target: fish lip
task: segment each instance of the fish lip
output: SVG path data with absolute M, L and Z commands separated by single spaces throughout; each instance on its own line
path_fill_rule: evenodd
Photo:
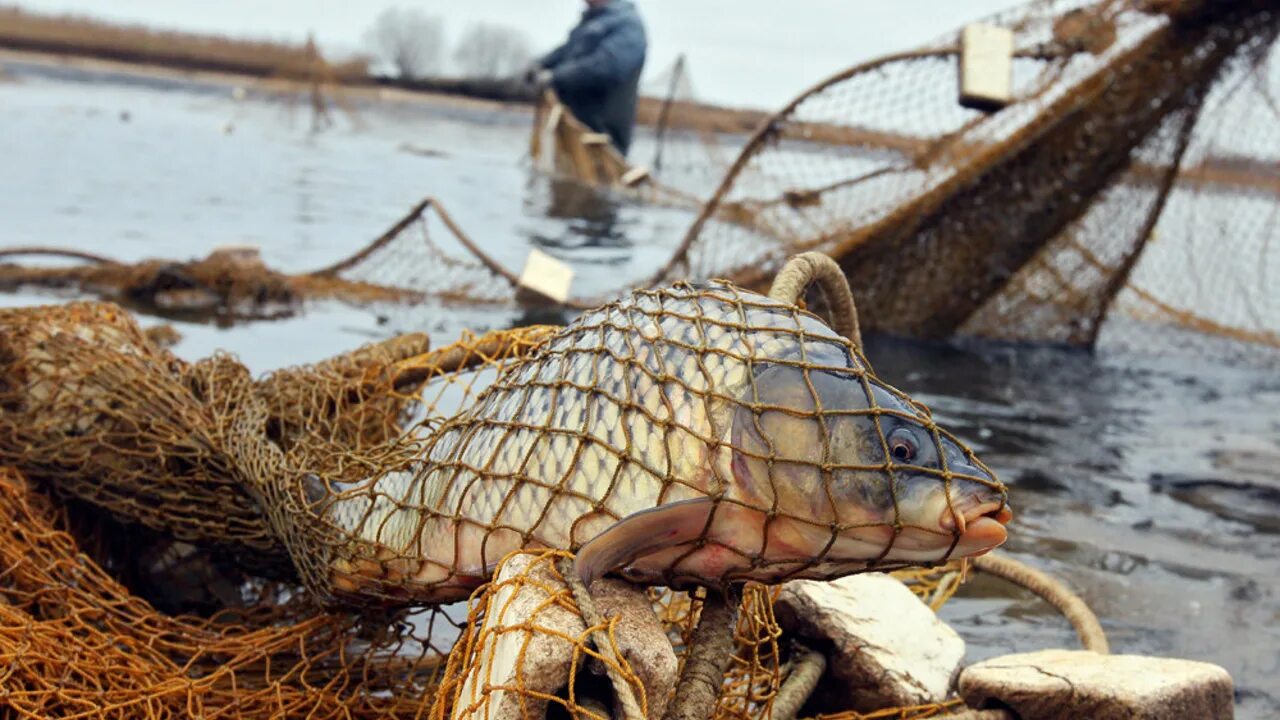
M 1002 497 L 1001 499 L 982 503 L 962 503 L 949 505 L 942 510 L 938 523 L 943 530 L 959 535 L 963 535 L 969 524 L 983 517 L 987 517 L 1006 527 L 1013 517 L 1013 511 Z

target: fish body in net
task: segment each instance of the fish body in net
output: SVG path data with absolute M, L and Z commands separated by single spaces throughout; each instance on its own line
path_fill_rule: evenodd
M 938 429 L 924 408 L 875 379 L 857 350 L 815 317 L 797 308 L 721 283 L 643 291 L 584 314 L 528 358 L 503 371 L 469 408 L 434 428 L 415 464 L 337 493 L 324 506 L 323 517 L 354 539 L 333 561 L 334 585 L 349 590 L 373 582 L 430 602 L 463 598 L 507 554 L 523 547 L 572 549 L 586 581 L 617 569 L 636 581 L 677 584 L 837 576 L 865 569 L 934 562 L 988 550 L 1004 540 L 1005 489 L 969 451 Z

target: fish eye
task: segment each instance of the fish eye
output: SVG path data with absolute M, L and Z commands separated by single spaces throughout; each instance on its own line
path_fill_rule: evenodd
M 915 436 L 908 428 L 900 427 L 891 432 L 886 439 L 889 453 L 894 461 L 900 463 L 910 463 L 915 460 L 918 452 L 918 447 Z

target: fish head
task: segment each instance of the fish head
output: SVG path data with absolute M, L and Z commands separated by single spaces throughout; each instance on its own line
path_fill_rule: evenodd
M 788 576 L 829 578 L 865 569 L 934 563 L 984 554 L 1006 541 L 1006 525 L 1011 518 L 1006 489 L 970 450 L 936 425 L 927 409 L 859 367 L 814 366 L 809 362 L 780 362 L 754 366 L 741 400 L 734 409 L 731 432 L 731 498 L 767 516 L 757 566 L 793 562 L 797 569 Z

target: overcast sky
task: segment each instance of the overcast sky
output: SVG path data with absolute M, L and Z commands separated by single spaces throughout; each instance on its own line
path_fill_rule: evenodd
M 1015 0 L 682 0 L 639 0 L 638 5 L 649 29 L 650 50 L 646 73 L 651 77 L 669 67 L 679 52 L 687 53 L 691 76 L 699 99 L 742 106 L 771 107 L 781 105 L 804 88 L 842 68 L 886 52 L 908 48 L 1014 4 Z M 582 0 L 403 0 L 399 2 L 359 2 L 340 0 L 22 0 L 19 7 L 40 12 L 71 12 L 177 29 L 299 41 L 311 30 L 328 53 L 359 50 L 363 34 L 386 5 L 416 7 L 444 18 L 447 33 L 455 39 L 469 24 L 480 20 L 501 22 L 524 29 L 539 51 L 555 46 L 573 25 L 582 8 Z

